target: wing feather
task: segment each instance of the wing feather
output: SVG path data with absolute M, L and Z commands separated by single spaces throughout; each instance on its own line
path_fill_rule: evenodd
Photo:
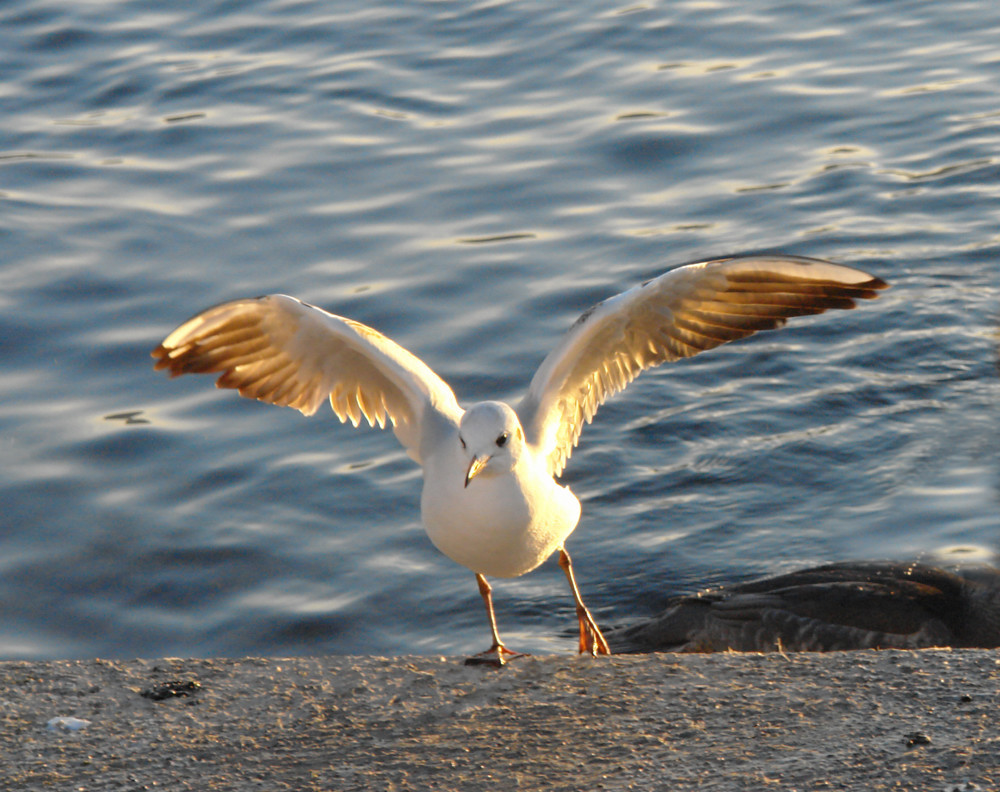
M 218 373 L 217 387 L 237 389 L 242 395 L 281 406 L 288 406 L 310 416 L 328 399 L 339 420 L 358 426 L 363 418 L 372 426 L 385 427 L 388 421 L 411 457 L 421 462 L 421 426 L 429 410 L 455 424 L 462 413 L 450 388 L 421 360 L 368 326 L 327 312 L 282 294 L 252 299 L 231 301 L 204 311 L 178 327 L 152 352 L 157 370 L 167 369 L 172 377 L 189 373 Z
M 561 473 L 583 429 L 606 399 L 626 387 L 641 371 L 665 362 L 684 358 L 755 333 L 783 326 L 789 318 L 855 307 L 855 300 L 875 298 L 887 283 L 862 271 L 816 259 L 764 255 L 723 259 L 681 266 L 597 305 L 585 312 L 540 366 L 517 410 L 528 440 L 546 456 L 552 474 Z

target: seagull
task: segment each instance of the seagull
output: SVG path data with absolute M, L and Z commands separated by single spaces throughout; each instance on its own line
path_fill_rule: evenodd
M 582 510 L 576 495 L 557 482 L 585 426 L 605 400 L 625 388 L 643 370 L 693 355 L 760 331 L 781 327 L 791 317 L 855 307 L 855 300 L 875 298 L 886 282 L 865 272 L 823 260 L 787 255 L 749 255 L 706 261 L 679 266 L 586 310 L 541 363 L 517 408 L 498 401 L 483 401 L 462 409 L 450 387 L 419 358 L 369 326 L 280 294 L 231 301 L 211 307 L 177 327 L 152 353 L 156 368 L 176 376 L 188 373 L 219 373 L 216 387 L 237 389 L 241 395 L 313 415 L 327 399 L 340 421 L 390 427 L 409 456 L 423 467 L 422 522 L 431 542 L 444 554 L 473 572 L 487 612 L 492 638 L 491 647 L 466 661 L 500 666 L 519 653 L 507 648 L 499 636 L 488 578 L 513 578 L 530 572 L 557 551 L 575 603 L 581 654 L 611 654 L 607 642 L 580 594 L 565 543 L 577 524 Z

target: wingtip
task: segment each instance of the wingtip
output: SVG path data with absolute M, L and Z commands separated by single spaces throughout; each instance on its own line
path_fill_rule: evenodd
M 155 371 L 159 371 L 171 367 L 171 361 L 168 352 L 161 344 L 150 353 L 155 362 L 153 367 Z
M 875 276 L 870 276 L 870 280 L 858 284 L 853 288 L 857 290 L 856 294 L 852 295 L 854 298 L 870 300 L 878 298 L 881 291 L 890 288 L 890 284 L 884 280 Z
M 151 352 L 151 357 L 156 361 L 153 366 L 153 371 L 166 371 L 170 379 L 176 378 L 190 371 L 185 366 L 182 361 L 171 355 L 171 350 L 161 344 Z

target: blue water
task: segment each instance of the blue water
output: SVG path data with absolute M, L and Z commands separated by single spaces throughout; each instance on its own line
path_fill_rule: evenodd
M 177 323 L 214 302 L 280 290 L 373 325 L 423 358 L 452 384 L 461 401 L 518 397 L 555 339 L 589 305 L 676 264 L 736 252 L 775 250 L 834 259 L 871 271 L 894 285 L 884 297 L 853 312 L 824 315 L 649 373 L 599 412 L 563 478 L 583 501 L 584 517 L 569 543 L 585 598 L 603 624 L 649 614 L 670 594 L 830 560 L 924 556 L 957 548 L 994 552 L 1000 526 L 1000 388 L 997 364 L 1000 285 L 1000 6 L 987 0 L 954 4 L 842 2 L 823 8 L 771 2 L 718 3 L 204 2 L 190 8 L 135 2 L 57 4 L 10 0 L 0 12 L 0 658 L 349 653 L 457 653 L 485 648 L 488 636 L 473 576 L 435 551 L 419 526 L 419 473 L 388 432 L 343 428 L 326 408 L 312 419 L 215 390 L 205 376 L 170 380 L 152 370 L 149 352 Z M 568 652 L 574 647 L 572 606 L 560 571 L 552 561 L 528 576 L 495 586 L 501 633 L 515 649 Z

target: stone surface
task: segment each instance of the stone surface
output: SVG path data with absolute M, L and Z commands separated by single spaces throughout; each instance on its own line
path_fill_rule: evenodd
M 828 790 L 992 790 L 1000 788 L 1000 654 L 985 649 L 784 654 L 653 655 L 605 658 L 545 657 L 519 659 L 501 670 L 464 666 L 458 658 L 404 657 L 16 662 L 0 663 L 0 789 L 7 790 L 409 790 Z M 48 729 L 47 722 L 62 715 L 90 722 L 78 731 Z

